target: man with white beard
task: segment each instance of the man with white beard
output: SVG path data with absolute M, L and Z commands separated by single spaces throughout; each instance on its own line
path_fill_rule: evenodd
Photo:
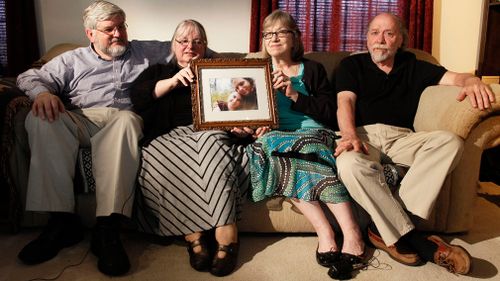
M 51 217 L 40 236 L 25 246 L 18 255 L 19 259 L 26 264 L 39 264 L 56 256 L 61 249 L 74 245 L 83 239 L 83 227 L 80 219 L 75 213 L 75 204 L 73 180 L 79 147 L 91 147 L 92 161 L 96 187 L 96 224 L 92 235 L 91 250 L 98 258 L 98 267 L 101 272 L 111 276 L 125 274 L 130 268 L 130 263 L 119 237 L 120 217 L 131 216 L 135 181 L 140 159 L 138 142 L 142 135 L 142 119 L 130 110 L 131 106 L 129 94 L 131 84 L 148 65 L 167 62 L 170 48 L 170 42 L 146 41 L 128 41 L 125 11 L 113 4 L 105 1 L 96 1 L 86 8 L 83 15 L 84 28 L 91 45 L 64 53 L 52 59 L 40 69 L 32 69 L 18 75 L 17 86 L 26 93 L 33 102 L 32 108 L 25 121 L 31 153 L 26 209 L 30 211 L 49 212 Z
M 429 260 L 455 273 L 467 274 L 471 267 L 471 258 L 468 252 L 461 247 L 448 244 L 436 235 L 426 236 L 416 230 L 410 218 L 428 218 L 447 175 L 452 171 L 461 157 L 463 146 L 462 140 L 452 133 L 443 131 L 423 132 L 413 132 L 413 123 L 421 93 L 427 86 L 439 84 L 462 86 L 462 90 L 456 99 L 461 102 L 467 97 L 474 108 L 481 110 L 488 109 L 495 100 L 491 89 L 478 78 L 470 74 L 447 71 L 444 67 L 417 60 L 415 55 L 403 49 L 408 37 L 403 24 L 399 18 L 391 14 L 383 13 L 370 20 L 367 32 L 368 53 L 358 54 L 348 57 L 342 61 L 335 78 L 338 103 L 338 120 L 341 137 L 335 152 L 339 175 L 351 195 L 370 215 L 373 222 L 368 229 L 368 237 L 374 246 L 385 251 L 394 259 L 404 264 L 413 266 Z M 384 178 L 382 162 L 392 162 L 409 168 L 398 189 L 392 194 Z

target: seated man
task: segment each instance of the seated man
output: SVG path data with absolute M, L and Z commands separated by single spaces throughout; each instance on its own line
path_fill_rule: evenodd
M 74 214 L 75 208 L 73 181 L 78 149 L 82 146 L 91 147 L 93 168 L 96 185 L 97 221 L 92 237 L 91 250 L 98 258 L 98 267 L 101 272 L 110 275 L 122 275 L 130 269 L 129 259 L 119 239 L 119 215 L 131 216 L 135 182 L 140 159 L 138 142 L 142 135 L 142 119 L 130 110 L 131 104 L 129 93 L 131 82 L 151 64 L 166 62 L 170 43 L 128 41 L 125 11 L 113 4 L 105 1 L 96 1 L 86 8 L 83 16 L 85 32 L 91 44 L 87 47 L 75 49 L 52 59 L 39 70 L 31 69 L 19 75 L 17 82 L 19 88 L 25 92 L 33 102 L 32 110 L 27 116 L 25 124 L 27 130 L 31 154 L 28 183 L 26 209 L 30 211 L 42 211 L 50 213 L 49 221 L 41 235 L 23 248 L 17 257 L 26 264 L 38 264 L 55 257 L 60 250 L 80 242 L 83 238 L 82 224 L 78 216 Z
M 353 197 L 370 215 L 373 221 L 368 231 L 370 241 L 378 248 L 385 251 L 395 260 L 408 265 L 420 264 L 421 260 L 435 262 L 453 272 L 464 274 L 469 272 L 471 259 L 469 253 L 461 247 L 448 244 L 436 235 L 424 236 L 416 230 L 409 216 L 428 218 L 447 175 L 452 171 L 460 159 L 463 148 L 462 140 L 452 133 L 443 131 L 423 132 L 413 132 L 413 123 L 421 94 L 427 86 L 439 84 L 463 86 L 463 90 L 457 98 L 460 102 L 468 96 L 472 106 L 481 110 L 489 108 L 494 99 L 491 89 L 473 75 L 448 71 L 443 67 L 417 60 L 413 54 L 403 50 L 408 35 L 400 19 L 392 14 L 383 13 L 371 20 L 368 27 L 367 36 L 368 53 L 358 54 L 348 57 L 342 61 L 336 76 L 338 105 L 338 119 L 341 137 L 335 152 L 340 177 Z M 381 162 L 392 162 L 410 167 L 394 196 L 385 181 Z

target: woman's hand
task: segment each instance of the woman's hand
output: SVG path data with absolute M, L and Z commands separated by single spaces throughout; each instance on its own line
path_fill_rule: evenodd
M 286 96 L 295 102 L 297 101 L 298 97 L 298 92 L 294 90 L 292 86 L 291 87 L 291 82 L 289 78 L 286 74 L 284 74 L 282 70 L 278 69 L 272 72 L 273 78 L 272 83 L 273 81 L 273 87 L 274 89 L 282 91 L 285 95 Z
M 234 127 L 230 132 L 234 134 L 234 135 L 238 137 L 243 138 L 250 136 L 254 139 L 263 136 L 263 135 L 272 130 L 268 127 L 260 127 L 255 130 L 252 129 L 247 127 Z
M 156 98 L 159 98 L 166 94 L 175 88 L 181 86 L 181 85 L 185 86 L 189 86 L 193 81 L 195 77 L 191 69 L 189 64 L 183 68 L 172 77 L 167 79 L 159 80 L 156 84 L 154 92 Z
M 254 138 L 258 138 L 262 136 L 268 132 L 271 131 L 271 128 L 270 128 L 266 126 L 267 127 L 260 127 L 255 130 Z
M 194 76 L 194 75 L 191 69 L 190 64 L 187 65 L 187 66 L 182 69 L 175 75 L 171 78 L 176 80 L 177 84 L 181 83 L 185 86 L 189 86 L 189 84 L 193 82 Z

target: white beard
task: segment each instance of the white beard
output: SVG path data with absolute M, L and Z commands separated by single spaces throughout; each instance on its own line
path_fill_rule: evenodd
M 388 59 L 391 55 L 389 52 L 382 53 L 378 53 L 372 52 L 371 55 L 372 60 L 376 63 L 379 63 L 384 61 Z
M 94 42 L 94 48 L 98 49 L 101 52 L 113 58 L 115 58 L 121 56 L 126 51 L 127 47 L 126 45 L 107 46 L 103 46 L 103 44 L 98 40 Z M 116 38 L 112 40 L 112 44 L 113 42 L 117 42 L 120 40 Z
M 121 56 L 126 50 L 127 49 L 126 46 L 113 46 L 115 47 L 109 47 L 105 49 L 107 50 L 104 52 L 114 58 Z

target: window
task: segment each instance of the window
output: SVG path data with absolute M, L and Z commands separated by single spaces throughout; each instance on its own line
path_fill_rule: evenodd
M 357 51 L 365 49 L 365 30 L 368 23 L 369 19 L 381 12 L 390 12 L 398 15 L 399 0 L 374 0 L 370 1 L 360 0 L 315 0 L 311 1 L 289 0 L 279 0 L 278 4 L 279 8 L 291 14 L 296 20 L 303 35 L 303 42 L 306 51 Z
M 0 77 L 5 75 L 3 70 L 6 69 L 7 65 L 7 41 L 6 22 L 5 1 L 6 0 L 0 0 Z

